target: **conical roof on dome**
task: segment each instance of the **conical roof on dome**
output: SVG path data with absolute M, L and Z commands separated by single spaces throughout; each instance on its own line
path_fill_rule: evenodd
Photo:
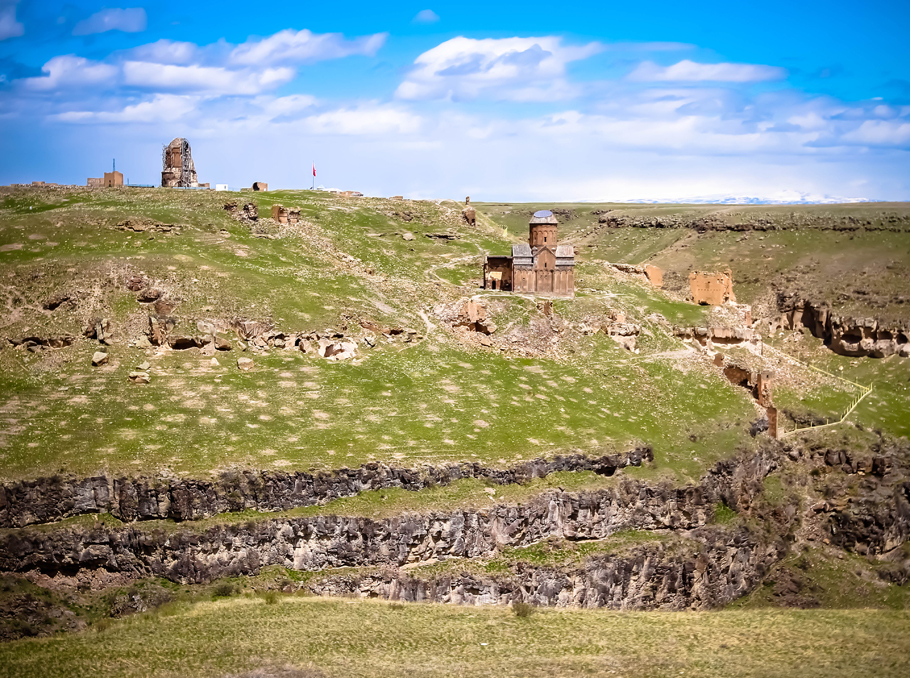
M 534 213 L 529 223 L 532 224 L 548 224 L 557 225 L 558 221 L 551 211 L 547 210 L 539 210 Z

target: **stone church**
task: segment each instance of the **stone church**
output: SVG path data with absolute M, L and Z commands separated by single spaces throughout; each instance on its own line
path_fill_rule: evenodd
M 484 266 L 484 289 L 488 289 L 565 296 L 574 296 L 574 269 L 575 265 L 574 248 L 570 245 L 559 245 L 557 241 L 558 220 L 549 210 L 543 210 L 534 213 L 529 223 L 529 244 L 512 245 L 512 256 L 487 256 Z

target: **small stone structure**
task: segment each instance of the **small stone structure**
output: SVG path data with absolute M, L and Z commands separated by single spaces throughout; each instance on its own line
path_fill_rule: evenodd
M 121 187 L 124 185 L 123 174 L 117 171 L 110 172 L 105 172 L 102 178 L 87 178 L 87 186 L 93 188 L 100 188 Z
M 162 149 L 162 173 L 161 186 L 167 188 L 198 188 L 199 184 L 189 143 L 185 138 L 176 138 Z
M 468 224 L 472 226 L 476 226 L 476 213 L 474 209 L 470 204 L 470 197 L 468 196 L 465 200 L 465 206 L 462 211 L 463 217 Z
M 512 245 L 512 256 L 487 256 L 484 266 L 484 289 L 505 290 L 562 296 L 574 296 L 574 271 L 575 265 L 574 248 L 570 245 L 558 245 L 558 221 L 551 211 L 544 210 L 535 212 L 529 223 L 529 244 Z
M 642 266 L 620 263 L 607 263 L 606 265 L 626 273 L 639 276 L 646 280 L 653 286 L 658 288 L 663 286 L 663 270 L 656 266 L 649 264 Z
M 743 387 L 750 391 L 759 406 L 765 409 L 768 422 L 768 432 L 774 438 L 778 438 L 778 423 L 777 410 L 773 403 L 773 384 L 775 375 L 771 370 L 757 370 L 725 359 L 723 355 L 719 353 L 715 355 L 715 365 L 722 366 L 724 375 L 732 384 Z
M 282 224 L 288 224 L 292 225 L 299 223 L 300 209 L 289 209 L 277 204 L 272 206 L 272 219 Z
M 732 271 L 728 268 L 724 272 L 718 273 L 692 271 L 689 276 L 690 289 L 693 302 L 697 304 L 703 304 L 720 306 L 729 301 L 736 302 L 733 290 L 733 278 Z
M 267 183 L 263 182 L 254 182 L 252 186 L 252 191 L 261 191 L 265 192 L 269 190 Z

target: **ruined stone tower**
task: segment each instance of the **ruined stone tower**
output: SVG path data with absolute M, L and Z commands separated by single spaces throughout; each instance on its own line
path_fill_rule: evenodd
M 185 138 L 176 138 L 162 149 L 162 172 L 161 187 L 167 187 L 193 188 L 199 186 L 189 143 Z

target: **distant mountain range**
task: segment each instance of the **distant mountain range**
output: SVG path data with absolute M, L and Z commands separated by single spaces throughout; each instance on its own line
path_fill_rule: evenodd
M 865 198 L 850 198 L 814 195 L 805 193 L 794 192 L 781 193 L 775 196 L 763 197 L 727 195 L 701 196 L 678 199 L 630 199 L 615 202 L 650 204 L 672 203 L 679 204 L 715 204 L 746 205 L 765 204 L 769 205 L 830 204 L 857 203 L 876 202 Z

